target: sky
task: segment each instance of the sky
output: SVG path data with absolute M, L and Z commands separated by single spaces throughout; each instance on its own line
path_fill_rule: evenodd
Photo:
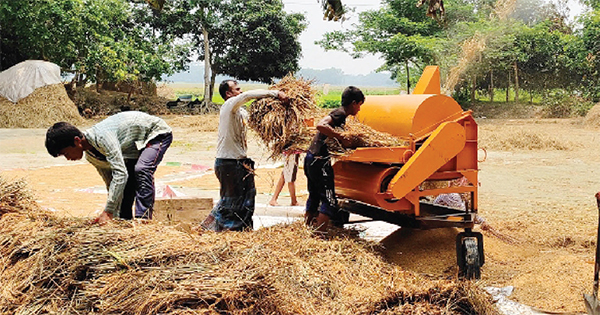
M 326 32 L 350 28 L 352 23 L 358 23 L 358 12 L 380 8 L 380 2 L 376 0 L 344 0 L 343 3 L 348 6 L 356 8 L 356 12 L 349 15 L 349 19 L 343 23 L 331 21 L 324 21 L 322 8 L 319 0 L 283 0 L 285 12 L 303 13 L 305 14 L 308 25 L 305 31 L 301 34 L 300 39 L 302 47 L 302 57 L 300 61 L 300 67 L 305 68 L 320 69 L 337 68 L 341 69 L 344 73 L 353 75 L 362 74 L 367 74 L 374 71 L 383 64 L 383 60 L 375 56 L 370 55 L 359 59 L 354 59 L 347 53 L 336 51 L 327 51 L 313 43 L 321 39 Z
M 354 59 L 347 53 L 336 51 L 326 51 L 322 48 L 314 43 L 316 40 L 320 40 L 326 32 L 351 28 L 351 25 L 358 22 L 358 13 L 362 11 L 373 10 L 381 7 L 380 1 L 376 0 L 344 0 L 343 3 L 348 6 L 357 8 L 355 12 L 349 15 L 349 19 L 343 23 L 323 20 L 323 15 L 320 0 L 283 0 L 285 12 L 299 12 L 305 14 L 308 25 L 305 31 L 301 34 L 300 39 L 302 47 L 302 57 L 300 61 L 300 67 L 305 68 L 320 69 L 337 68 L 341 69 L 344 73 L 353 75 L 366 74 L 373 72 L 385 62 L 380 57 L 369 55 L 359 59 Z M 571 18 L 581 13 L 583 9 L 578 0 L 569 0 L 568 5 L 570 12 Z

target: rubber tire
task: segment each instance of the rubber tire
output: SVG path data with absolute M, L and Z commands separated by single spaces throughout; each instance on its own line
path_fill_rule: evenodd
M 461 273 L 464 278 L 468 280 L 477 279 L 481 279 L 480 261 L 478 248 L 477 239 L 473 237 L 466 237 L 463 241 L 463 246 L 462 250 L 465 264 L 464 269 L 465 270 L 461 270 Z

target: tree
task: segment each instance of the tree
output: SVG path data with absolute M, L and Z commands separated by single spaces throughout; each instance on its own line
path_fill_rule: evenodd
M 172 62 L 177 56 L 175 43 L 166 41 L 158 42 L 152 31 L 137 21 L 133 12 L 138 4 L 120 0 L 16 0 L 0 2 L 0 46 L 12 48 L 0 51 L 0 61 L 4 69 L 26 59 L 41 59 L 57 63 L 64 71 L 75 71 L 82 84 L 88 81 L 114 81 L 137 80 L 147 81 L 160 78 L 163 73 L 171 73 L 179 68 L 180 62 Z
M 322 40 L 315 42 L 327 50 L 337 50 L 346 52 L 356 58 L 366 53 L 373 54 L 381 54 L 386 63 L 378 70 L 388 70 L 392 72 L 392 76 L 397 78 L 399 74 L 405 74 L 407 79 L 407 89 L 410 84 L 410 67 L 422 68 L 426 63 L 432 62 L 438 58 L 437 53 L 441 48 L 441 37 L 446 26 L 428 17 L 423 13 L 428 9 L 423 7 L 419 8 L 416 0 L 385 0 L 381 9 L 361 12 L 359 16 L 359 21 L 346 31 L 337 31 L 326 33 Z M 453 10 L 447 10 L 447 14 L 459 20 L 466 16 L 461 14 L 461 9 Z
M 179 0 L 168 2 L 161 13 L 161 18 L 154 26 L 162 30 L 165 36 L 172 35 L 189 42 L 193 50 L 198 56 L 198 60 L 205 60 L 205 101 L 211 101 L 214 88 L 216 74 L 228 75 L 241 80 L 248 80 L 270 82 L 275 78 L 280 78 L 291 72 L 297 71 L 301 50 L 298 38 L 301 32 L 305 29 L 304 16 L 300 14 L 286 14 L 280 0 L 230 0 L 226 1 L 208 0 Z

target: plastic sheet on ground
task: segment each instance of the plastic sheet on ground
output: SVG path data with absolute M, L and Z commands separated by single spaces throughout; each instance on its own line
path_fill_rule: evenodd
M 61 83 L 60 71 L 60 67 L 54 63 L 38 60 L 29 60 L 20 63 L 0 73 L 0 95 L 14 103 L 16 103 L 21 99 L 26 97 L 38 88 L 48 85 Z

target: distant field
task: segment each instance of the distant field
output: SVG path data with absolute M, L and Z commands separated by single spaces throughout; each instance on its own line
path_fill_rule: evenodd
M 320 92 L 319 94 L 318 105 L 325 107 L 337 107 L 341 98 L 341 93 L 346 86 L 326 86 L 321 84 L 314 87 Z M 204 88 L 203 84 L 193 83 L 170 83 L 166 85 L 173 90 L 177 98 L 183 95 L 192 95 L 193 99 L 198 98 L 202 98 Z M 396 87 L 366 87 L 361 88 L 365 95 L 391 95 L 400 93 L 400 89 Z M 254 89 L 266 89 L 270 86 L 266 84 L 241 84 L 242 90 L 246 91 Z M 218 86 L 215 86 L 215 92 L 213 98 L 214 103 L 222 104 L 223 100 L 218 93 Z M 322 93 L 327 92 L 327 94 Z

